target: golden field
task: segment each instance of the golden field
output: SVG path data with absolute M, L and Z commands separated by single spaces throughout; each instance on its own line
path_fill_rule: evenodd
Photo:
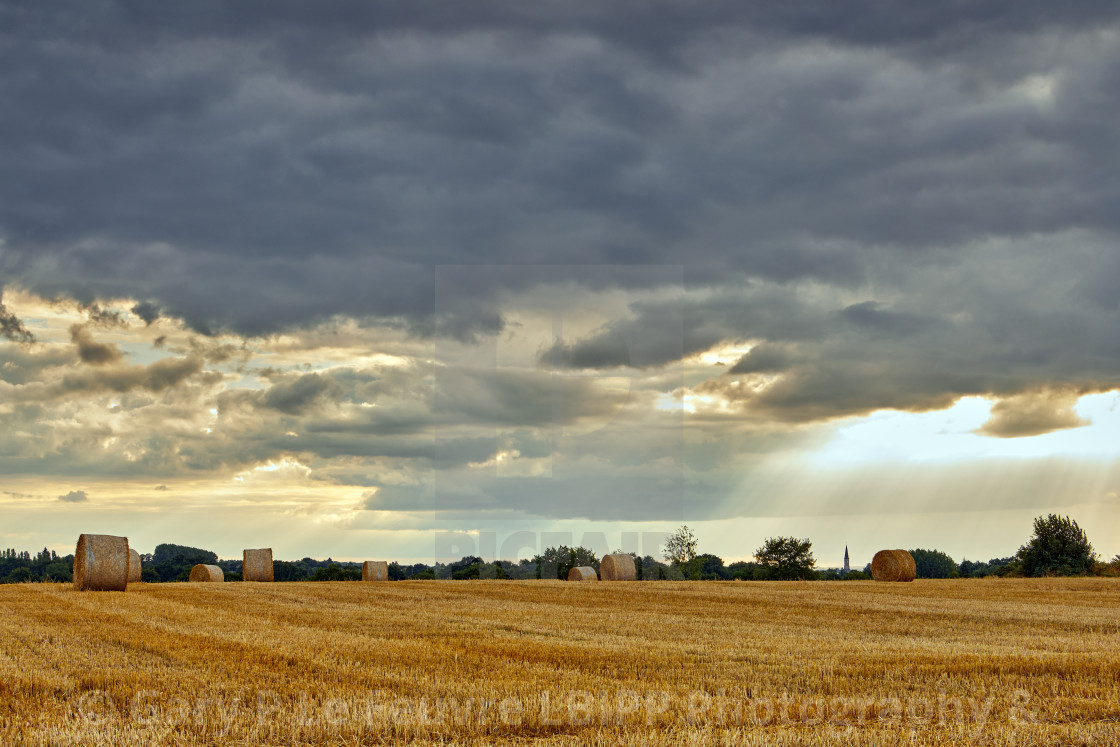
M 884 584 L 869 582 L 715 582 L 577 583 L 526 581 L 130 585 L 126 593 L 77 592 L 67 585 L 35 584 L 0 586 L 0 745 L 159 745 L 596 744 L 1120 745 L 1120 579 L 1000 579 Z

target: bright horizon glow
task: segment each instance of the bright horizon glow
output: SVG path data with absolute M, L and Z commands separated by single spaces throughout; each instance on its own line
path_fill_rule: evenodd
M 913 413 L 890 410 L 876 412 L 838 427 L 833 440 L 809 457 L 814 464 L 833 466 L 887 462 L 972 461 L 985 458 L 1035 459 L 1056 456 L 1074 456 L 1082 458 L 1117 458 L 1120 453 L 1120 393 L 1113 391 L 1081 396 L 1073 410 L 1089 423 L 1083 426 L 1032 436 L 1001 438 L 984 435 L 976 432 L 989 418 L 994 401 L 979 397 L 964 397 L 947 410 Z

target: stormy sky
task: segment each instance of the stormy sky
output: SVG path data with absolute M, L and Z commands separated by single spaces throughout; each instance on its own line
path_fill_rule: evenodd
M 1120 553 L 1120 244 L 1120 102 L 1120 16 L 1113 3 L 945 2 L 889 7 L 877 2 L 199 2 L 179 5 L 94 1 L 0 4 L 0 546 L 69 548 L 82 530 L 128 535 L 141 550 L 169 540 L 237 556 L 242 547 L 273 546 L 278 556 L 426 559 L 463 548 L 512 557 L 560 541 L 657 554 L 657 534 L 690 522 L 704 549 L 739 560 L 774 533 L 811 537 L 822 564 L 838 564 L 847 543 L 860 566 L 880 547 L 935 547 L 970 558 L 1010 555 L 1029 535 L 1032 517 L 1052 510 L 1076 517 L 1104 556 Z

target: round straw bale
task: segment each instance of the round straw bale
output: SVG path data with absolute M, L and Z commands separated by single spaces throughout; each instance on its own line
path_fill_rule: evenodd
M 243 550 L 243 581 L 274 582 L 273 556 L 271 547 L 266 549 Z
M 596 572 L 593 567 L 573 567 L 568 574 L 568 581 L 595 581 L 599 580 Z
M 600 577 L 602 581 L 635 581 L 637 577 L 634 556 L 623 553 L 605 555 L 600 563 Z
M 388 571 L 388 562 L 384 561 L 364 561 L 362 568 L 362 580 L 370 582 L 380 582 L 389 580 Z
M 140 582 L 142 578 L 142 565 L 140 556 L 138 552 L 130 548 L 129 551 L 128 578 L 128 583 Z
M 910 553 L 904 550 L 882 550 L 876 553 L 871 564 L 872 575 L 875 581 L 894 582 L 906 582 L 913 581 L 916 575 L 916 565 Z
M 192 568 L 189 578 L 189 582 L 224 582 L 224 572 L 220 567 L 215 565 L 197 564 Z
M 901 554 L 902 560 L 905 566 L 904 572 L 901 581 L 911 581 L 915 580 L 917 574 L 916 563 L 911 553 L 905 550 L 896 550 L 896 552 Z
M 129 548 L 127 538 L 105 535 L 81 534 L 78 541 L 74 558 L 73 577 L 74 585 L 76 590 L 125 591 L 129 577 Z

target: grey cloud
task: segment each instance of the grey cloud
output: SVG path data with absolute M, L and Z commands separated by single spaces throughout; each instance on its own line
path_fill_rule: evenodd
M 149 301 L 145 301 L 135 304 L 131 309 L 132 313 L 136 314 L 140 318 L 149 326 L 161 317 L 161 311 L 159 306 Z
M 136 390 L 158 393 L 166 390 L 203 371 L 203 362 L 200 357 L 163 358 L 148 365 L 108 365 L 65 372 L 57 380 L 45 381 L 29 381 L 18 385 L 0 386 L 0 393 L 11 401 L 24 403 L 49 402 L 64 398 L 109 392 L 126 393 Z
M 100 304 L 95 303 L 84 309 L 88 315 L 89 325 L 108 329 L 121 328 L 128 328 L 128 323 L 123 312 L 117 309 L 105 308 L 101 307 Z
M 306 411 L 318 400 L 332 390 L 332 383 L 328 378 L 312 373 L 279 382 L 268 389 L 264 396 L 264 405 L 290 415 L 298 415 Z
M 34 336 L 27 330 L 22 321 L 6 308 L 2 301 L 2 293 L 0 293 L 0 336 L 10 341 L 17 342 L 34 342 Z
M 116 382 L 114 388 L 138 386 L 153 392 L 160 392 L 176 385 L 189 377 L 200 373 L 203 367 L 202 362 L 198 357 L 187 357 L 181 358 L 170 358 L 157 361 L 146 367 L 138 367 L 132 368 L 120 379 Z
M 490 370 L 459 367 L 438 372 L 431 410 L 438 426 L 466 423 L 486 425 L 550 427 L 576 423 L 585 419 L 597 419 L 614 412 L 629 399 L 629 393 L 620 393 L 604 389 L 595 379 L 575 376 L 552 376 L 548 372 L 498 369 Z
M 76 490 L 60 496 L 58 498 L 59 501 L 72 503 L 83 502 L 87 502 L 89 498 L 85 490 Z
M 1090 425 L 1088 421 L 1076 414 L 1073 408 L 1080 396 L 1086 392 L 1073 390 L 1061 391 L 1046 390 L 1025 393 L 999 400 L 992 406 L 990 419 L 978 429 L 979 434 L 1003 438 L 1028 437 L 1063 429 L 1074 428 Z
M 779 345 L 764 343 L 753 348 L 729 369 L 730 374 L 767 373 L 780 372 L 790 367 L 796 360 L 796 356 L 784 347 Z
M 875 334 L 895 336 L 906 336 L 920 332 L 930 325 L 936 323 L 935 319 L 912 313 L 898 312 L 883 309 L 879 303 L 874 301 L 866 301 L 845 307 L 837 314 L 844 320 Z
M 540 355 L 539 362 L 543 365 L 553 361 L 570 367 L 607 368 L 618 366 L 625 355 L 633 367 L 651 368 L 679 362 L 682 357 L 705 351 L 723 341 L 761 338 L 789 342 L 823 339 L 836 327 L 826 312 L 798 300 L 788 287 L 772 284 L 748 283 L 738 289 L 718 288 L 714 292 L 702 287 L 694 289 L 671 302 L 640 300 L 630 303 L 630 314 L 609 324 L 607 328 L 585 339 L 569 343 L 561 341 Z
M 1106 105 L 1118 76 L 1115 51 L 1105 39 L 1118 20 L 1107 4 L 914 8 L 885 16 L 876 4 L 795 3 L 766 9 L 727 1 L 704 6 L 572 3 L 556 7 L 492 1 L 464 10 L 435 5 L 339 4 L 329 13 L 310 13 L 294 4 L 215 6 L 157 17 L 139 3 L 74 4 L 63 11 L 5 9 L 0 87 L 10 104 L 0 148 L 11 176 L 0 189 L 0 273 L 32 289 L 92 303 L 112 296 L 145 299 L 137 314 L 147 322 L 157 310 L 184 318 L 198 331 L 258 334 L 314 324 L 338 314 L 380 318 L 416 331 L 468 339 L 501 330 L 501 308 L 484 288 L 458 313 L 434 317 L 433 271 L 440 266 L 471 264 L 670 264 L 686 256 L 690 275 L 709 285 L 743 286 L 751 278 L 858 286 L 872 276 L 878 253 L 941 264 L 977 236 L 1022 237 L 1079 229 L 1115 236 L 1115 118 Z
M 363 497 L 362 508 L 369 510 L 412 511 L 427 511 L 445 509 L 453 507 L 457 510 L 469 510 L 490 509 L 500 507 L 496 499 L 477 486 L 461 485 L 442 486 L 438 492 L 431 483 L 416 485 L 390 485 L 381 487 Z
M 123 357 L 121 351 L 114 345 L 99 343 L 94 340 L 92 335 L 84 325 L 73 325 L 70 329 L 71 339 L 76 346 L 79 359 L 85 363 L 96 366 L 100 366 L 120 362 Z
M 20 385 L 39 380 L 47 376 L 50 369 L 72 364 L 74 359 L 71 351 L 62 346 L 28 345 L 0 345 L 0 381 Z
M 570 344 L 561 340 L 540 354 L 539 361 L 543 366 L 573 368 L 591 368 L 596 369 L 625 367 L 630 365 L 631 359 L 625 340 L 618 333 L 608 330 L 596 336 Z

